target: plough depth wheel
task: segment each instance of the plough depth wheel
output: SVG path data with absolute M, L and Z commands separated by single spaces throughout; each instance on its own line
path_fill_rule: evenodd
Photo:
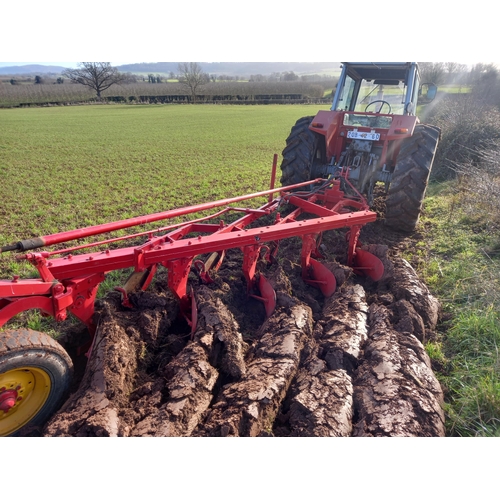
M 69 388 L 73 370 L 72 362 L 64 349 L 54 339 L 43 333 L 27 329 L 5 331 L 0 340 L 0 436 L 16 435 L 21 429 L 34 428 L 42 425 L 58 408 Z

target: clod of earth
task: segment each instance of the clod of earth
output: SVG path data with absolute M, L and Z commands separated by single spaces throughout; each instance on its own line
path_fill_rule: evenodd
M 445 431 L 444 426 L 444 415 L 441 407 L 443 400 L 441 388 L 432 372 L 429 359 L 422 345 L 414 335 L 399 332 L 394 329 L 390 321 L 390 313 L 384 305 L 371 304 L 369 312 L 369 338 L 364 350 L 364 359 L 358 370 L 354 395 L 358 412 L 358 419 L 354 431 L 354 436 L 443 436 Z
M 45 436 L 444 436 L 443 392 L 432 371 L 422 341 L 434 332 L 439 315 L 439 304 L 406 261 L 400 258 L 387 258 L 387 247 L 371 244 L 369 250 L 384 261 L 387 275 L 377 284 L 361 278 L 334 261 L 325 263 L 335 274 L 339 287 L 334 295 L 326 299 L 301 282 L 293 246 L 266 273 L 277 294 L 277 308 L 266 320 L 262 305 L 247 298 L 239 266 L 232 265 L 241 257 L 234 251 L 211 284 L 195 286 L 198 306 L 198 326 L 192 337 L 182 322 L 176 320 L 178 309 L 174 299 L 159 277 L 153 291 L 133 295 L 134 309 L 123 309 L 118 294 L 112 293 L 101 302 L 97 312 L 99 323 L 92 354 L 79 387 L 43 430 Z

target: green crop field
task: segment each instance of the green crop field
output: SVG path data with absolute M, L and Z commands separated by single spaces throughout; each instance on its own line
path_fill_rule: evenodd
M 299 117 L 316 114 L 318 106 L 297 105 L 293 106 L 194 106 L 184 105 L 159 106 L 96 105 L 83 106 L 0 110 L 0 175 L 3 196 L 0 208 L 0 246 L 22 239 L 218 199 L 268 189 L 273 155 L 281 153 L 290 129 Z M 2 276 L 8 268 L 6 257 L 2 256 Z

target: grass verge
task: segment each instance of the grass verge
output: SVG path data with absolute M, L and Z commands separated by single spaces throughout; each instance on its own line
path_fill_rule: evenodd
M 443 319 L 439 340 L 427 344 L 426 348 L 437 370 L 437 374 L 445 390 L 445 404 L 447 432 L 452 436 L 500 436 L 500 261 L 498 228 L 491 227 L 489 215 L 483 212 L 472 215 L 456 203 L 456 182 L 431 185 L 425 205 L 426 209 L 422 222 L 426 232 L 428 258 L 420 272 L 427 283 L 443 304 Z

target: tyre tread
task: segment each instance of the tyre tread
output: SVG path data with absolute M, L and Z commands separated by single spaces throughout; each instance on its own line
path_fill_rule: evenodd
M 52 382 L 51 391 L 46 401 L 39 411 L 33 415 L 25 425 L 11 434 L 12 436 L 21 435 L 35 428 L 41 427 L 52 415 L 58 408 L 69 390 L 73 371 L 73 362 L 63 347 L 55 340 L 45 333 L 26 328 L 22 328 L 14 330 L 6 330 L 0 333 L 0 374 L 24 367 L 34 367 L 41 368 L 50 375 Z
M 440 129 L 436 127 L 427 125 L 417 125 L 413 135 L 403 143 L 392 178 L 386 201 L 386 225 L 397 231 L 406 232 L 414 231 L 419 219 L 428 181 L 440 135 Z
M 315 150 L 316 142 L 315 133 L 309 130 L 309 126 L 314 117 L 308 116 L 299 119 L 292 128 L 289 136 L 286 141 L 286 146 L 282 152 L 283 160 L 281 164 L 281 172 L 282 170 L 281 182 L 283 186 L 304 182 L 310 180 L 311 168 Z
M 15 330 L 6 330 L 0 334 L 0 357 L 9 354 L 28 349 L 37 349 L 48 350 L 60 354 L 66 361 L 69 366 L 73 363 L 65 350 L 58 342 L 45 333 L 26 328 L 22 328 Z

